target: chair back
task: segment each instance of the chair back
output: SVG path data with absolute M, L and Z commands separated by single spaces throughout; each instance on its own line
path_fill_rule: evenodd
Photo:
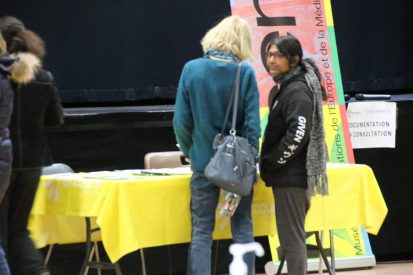
M 49 175 L 61 173 L 74 173 L 73 169 L 67 165 L 63 163 L 53 163 L 52 165 L 48 166 L 42 168 L 42 175 Z
M 175 168 L 184 166 L 188 166 L 186 164 L 182 163 L 183 155 L 181 151 L 167 151 L 165 152 L 151 152 L 146 154 L 144 158 L 144 165 L 145 169 L 149 169 L 170 168 Z

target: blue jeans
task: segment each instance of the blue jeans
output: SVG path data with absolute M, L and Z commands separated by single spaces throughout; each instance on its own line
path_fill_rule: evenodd
M 0 275 L 10 275 L 10 272 L 6 257 L 4 251 L 2 247 L 0 245 Z
M 211 257 L 212 235 L 215 225 L 215 214 L 219 199 L 220 189 L 216 186 L 208 181 L 203 173 L 194 171 L 190 181 L 191 191 L 191 203 L 192 233 L 192 241 L 189 248 L 187 271 L 187 275 L 211 275 Z M 235 243 L 249 243 L 254 241 L 253 234 L 253 229 L 251 209 L 253 190 L 250 195 L 242 198 L 231 220 L 231 231 Z M 244 259 L 248 266 L 248 275 L 254 274 L 255 268 L 255 254 L 253 252 L 245 254 Z

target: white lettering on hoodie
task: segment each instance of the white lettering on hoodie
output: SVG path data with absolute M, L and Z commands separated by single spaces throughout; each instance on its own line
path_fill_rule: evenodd
M 305 135 L 306 123 L 306 118 L 302 116 L 299 116 L 298 119 L 298 126 L 295 134 L 294 141 L 298 142 L 296 143 L 301 143 L 302 139 Z

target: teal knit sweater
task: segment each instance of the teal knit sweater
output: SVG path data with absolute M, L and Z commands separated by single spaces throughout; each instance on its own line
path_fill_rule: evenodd
M 176 100 L 173 121 L 174 132 L 178 143 L 183 153 L 190 158 L 192 170 L 202 172 L 214 153 L 212 146 L 214 136 L 220 132 L 225 115 L 226 108 L 228 103 L 234 82 L 237 69 L 237 63 L 214 60 L 204 57 L 187 62 L 184 66 L 179 83 Z M 254 147 L 258 148 L 260 132 L 259 97 L 254 70 L 249 64 L 243 63 L 241 71 L 236 131 L 238 136 L 246 137 Z M 225 135 L 231 129 L 231 114 L 226 125 Z

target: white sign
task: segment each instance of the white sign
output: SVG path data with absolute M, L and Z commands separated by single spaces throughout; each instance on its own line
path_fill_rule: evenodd
M 371 102 L 359 102 L 349 103 L 347 109 L 348 125 L 353 149 L 364 148 L 395 148 L 396 130 L 396 110 L 397 106 L 395 102 L 385 102 L 383 101 L 375 102 L 369 101 Z

